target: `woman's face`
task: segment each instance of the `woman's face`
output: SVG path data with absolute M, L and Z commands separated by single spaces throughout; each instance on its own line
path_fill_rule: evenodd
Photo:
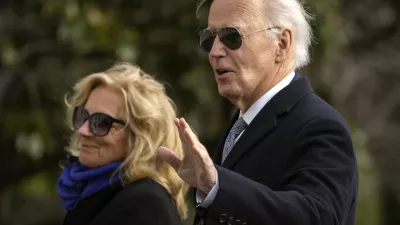
M 99 86 L 92 90 L 84 107 L 75 111 L 76 115 L 80 115 L 80 118 L 83 123 L 77 130 L 80 136 L 79 161 L 84 165 L 91 168 L 98 167 L 117 161 L 122 160 L 126 157 L 127 131 L 121 123 L 113 122 L 109 132 L 103 136 L 95 135 L 89 127 L 89 120 L 83 121 L 87 118 L 81 115 L 91 115 L 95 113 L 102 113 L 116 119 L 122 119 L 117 116 L 119 111 L 122 107 L 122 95 L 117 90 L 104 86 Z M 94 116 L 92 120 L 100 127 L 104 130 L 104 123 L 98 121 L 104 119 L 104 115 L 100 116 Z M 81 111 L 78 114 L 77 111 Z

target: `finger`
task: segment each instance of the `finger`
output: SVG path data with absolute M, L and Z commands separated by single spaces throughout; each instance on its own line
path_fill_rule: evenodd
M 182 161 L 177 157 L 176 153 L 167 148 L 163 146 L 162 146 L 157 149 L 157 153 L 159 157 L 170 165 L 176 170 L 178 170 L 180 167 L 182 163 Z
M 181 126 L 183 130 L 187 128 L 188 130 L 189 128 L 192 133 L 193 133 L 191 129 L 189 125 L 184 118 L 181 118 L 179 122 L 180 122 L 180 128 Z
M 178 129 L 180 128 L 179 119 L 177 118 L 175 118 L 174 121 L 175 125 L 179 128 Z
M 198 139 L 198 138 L 191 129 L 187 122 L 186 122 L 184 118 L 179 119 L 180 127 L 183 128 L 183 141 L 184 139 L 186 144 L 190 145 L 190 148 L 184 148 L 185 152 L 185 156 L 186 155 L 191 158 L 195 157 L 199 159 L 196 160 L 202 160 L 202 161 L 206 160 L 207 156 L 209 158 L 208 152 Z
M 187 128 L 188 131 L 187 131 L 190 136 L 191 141 L 192 139 L 192 145 L 195 142 L 199 142 L 197 135 L 196 135 L 190 127 L 188 123 L 186 122 L 184 118 L 183 117 L 180 121 L 180 126 L 183 128 L 184 132 Z
M 205 162 L 206 162 L 211 159 L 206 148 L 199 142 L 196 136 L 192 133 L 190 133 L 190 130 L 186 129 L 185 132 L 185 137 L 190 141 L 190 145 L 191 147 L 186 154 L 186 151 L 185 154 L 186 155 L 194 160 L 198 161 L 199 160 Z
M 180 119 L 175 119 L 174 121 L 178 129 L 180 139 L 184 144 L 188 144 L 188 142 L 185 137 L 184 134 L 184 130 L 183 130 L 181 125 L 180 123 Z
M 193 153 L 199 157 L 203 162 L 205 162 L 209 160 L 211 160 L 211 159 L 207 150 L 200 142 L 197 142 L 197 144 L 193 145 Z
M 180 118 L 178 121 L 178 122 L 180 129 L 184 130 L 186 125 L 187 125 L 184 119 L 185 118 Z
M 184 118 L 181 118 L 179 121 L 180 125 L 183 129 L 183 133 L 184 139 L 188 140 L 189 143 L 192 147 L 193 149 L 196 145 L 197 147 L 196 149 L 201 152 L 204 147 L 200 142 L 197 136 L 192 130 Z M 205 151 L 207 151 L 206 149 Z
M 193 154 L 199 158 L 200 159 L 204 158 L 202 156 L 203 149 L 201 144 L 199 143 L 192 145 L 192 154 Z
M 199 144 L 199 142 L 197 138 L 190 129 L 191 128 L 185 128 L 183 133 L 185 138 L 188 142 L 188 144 L 189 144 L 193 147 Z

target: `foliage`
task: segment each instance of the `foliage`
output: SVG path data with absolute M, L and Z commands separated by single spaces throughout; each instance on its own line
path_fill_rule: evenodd
M 196 5 L 195 1 L 175 0 L 164 1 L 148 0 L 129 1 L 125 0 L 99 1 L 8 0 L 0 2 L 0 113 L 0 181 L 0 224 L 58 224 L 63 213 L 55 192 L 55 183 L 60 171 L 59 162 L 64 156 L 63 149 L 68 141 L 69 131 L 64 122 L 64 96 L 78 79 L 85 75 L 105 69 L 115 62 L 121 60 L 135 63 L 165 83 L 168 93 L 177 104 L 179 115 L 185 117 L 194 128 L 207 148 L 212 152 L 231 115 L 233 107 L 229 102 L 219 96 L 206 56 L 197 46 L 196 32 L 203 24 L 197 21 L 195 15 Z M 342 99 L 347 99 L 349 95 L 339 95 L 334 91 L 337 83 L 343 88 L 343 81 L 335 77 L 335 72 L 343 73 L 337 68 L 344 68 L 339 57 L 343 52 L 351 51 L 354 43 L 356 53 L 368 49 L 368 45 L 358 45 L 352 41 L 353 35 L 346 32 L 349 28 L 341 20 L 352 19 L 343 7 L 364 1 L 352 0 L 345 3 L 335 0 L 308 0 L 306 6 L 314 17 L 313 26 L 316 41 L 312 50 L 313 63 L 302 71 L 310 78 L 316 91 L 340 109 L 357 128 L 362 126 L 347 105 Z M 381 205 L 376 188 L 368 200 L 369 194 L 361 195 L 358 217 L 359 224 L 379 224 L 379 208 L 368 208 L 372 204 Z M 369 184 L 375 184 L 376 173 L 370 174 L 373 163 L 369 162 L 363 167 L 368 142 L 362 141 L 360 147 L 361 172 L 365 175 L 360 180 Z M 398 6 L 397 2 L 387 0 L 384 5 Z M 44 205 L 40 213 L 35 210 L 37 205 Z M 370 190 L 360 184 L 361 191 Z

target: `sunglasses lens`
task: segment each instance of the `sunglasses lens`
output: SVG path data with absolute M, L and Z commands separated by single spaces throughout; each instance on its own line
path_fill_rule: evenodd
M 234 28 L 228 27 L 226 28 L 224 28 L 220 29 L 218 35 L 222 43 L 227 47 L 233 50 L 236 50 L 240 48 L 242 44 L 242 39 L 240 34 L 238 30 Z
M 73 125 L 74 129 L 78 130 L 85 122 L 89 117 L 89 115 L 87 111 L 81 106 L 79 106 L 75 108 L 73 116 Z
M 111 118 L 105 114 L 101 113 L 94 113 L 91 117 L 89 123 L 91 130 L 95 135 L 100 136 L 106 135 L 109 131 L 111 127 L 113 122 Z
M 218 36 L 220 40 L 224 45 L 230 49 L 235 50 L 239 49 L 241 47 L 242 43 L 242 38 L 239 32 L 236 28 L 231 27 L 227 27 L 225 28 L 221 28 L 218 32 Z M 199 33 L 199 43 L 201 48 L 207 52 L 210 52 L 212 48 L 214 42 L 215 36 L 212 31 L 208 30 L 204 30 Z
M 210 30 L 204 30 L 200 32 L 199 37 L 199 44 L 201 48 L 207 52 L 210 52 L 213 45 L 215 36 L 213 34 Z

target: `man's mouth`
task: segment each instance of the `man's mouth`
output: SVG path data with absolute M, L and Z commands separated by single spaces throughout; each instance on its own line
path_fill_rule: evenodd
M 222 75 L 229 72 L 232 72 L 227 70 L 221 69 L 217 69 L 216 72 L 218 75 Z

